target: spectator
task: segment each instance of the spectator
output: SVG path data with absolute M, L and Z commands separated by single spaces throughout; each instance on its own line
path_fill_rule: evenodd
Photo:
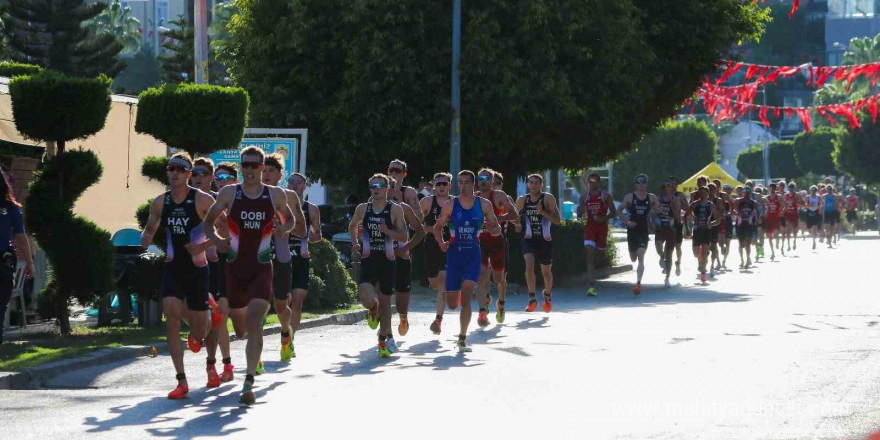
M 25 233 L 20 205 L 16 201 L 6 173 L 0 170 L 0 211 L 0 316 L 4 319 L 14 285 L 14 277 L 16 266 L 16 256 L 14 245 L 21 250 L 26 262 L 25 277 L 33 278 L 34 267 L 30 247 Z M 0 344 L 3 344 L 3 332 L 2 325 L 0 325 Z
M 417 194 L 418 194 L 419 199 L 432 195 L 432 190 L 431 192 L 432 185 L 429 179 L 425 177 L 421 177 L 419 183 Z

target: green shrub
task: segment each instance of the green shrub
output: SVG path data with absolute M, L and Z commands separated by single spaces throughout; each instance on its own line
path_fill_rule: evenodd
M 10 78 L 16 76 L 37 74 L 43 70 L 40 66 L 36 65 L 12 62 L 2 62 L 0 65 L 0 76 Z
M 162 253 L 151 253 L 145 252 L 136 259 L 133 265 L 128 268 L 122 278 L 116 286 L 119 291 L 135 295 L 139 301 L 150 300 L 159 300 L 159 293 L 161 285 L 161 278 L 165 263 L 165 255 Z
M 310 243 L 309 248 L 311 256 L 311 263 L 309 287 L 309 293 L 306 303 L 306 310 L 328 310 L 343 307 L 353 303 L 356 294 L 357 288 L 349 273 L 340 260 L 338 251 L 327 239 L 314 243 Z
M 141 231 L 143 231 L 149 216 L 150 206 L 153 200 L 149 200 L 138 207 L 136 211 L 135 217 Z M 165 244 L 166 246 L 165 228 L 159 227 L 153 237 L 152 244 L 164 249 Z
M 837 173 L 832 156 L 832 151 L 834 150 L 833 141 L 836 136 L 835 130 L 829 127 L 818 127 L 811 133 L 804 132 L 798 135 L 794 140 L 794 151 L 795 159 L 799 168 L 804 172 L 809 172 L 821 175 L 831 175 Z
M 775 178 L 784 178 L 787 180 L 798 177 L 804 174 L 802 170 L 798 167 L 794 154 L 794 141 L 776 141 L 769 144 L 770 177 Z M 737 158 L 736 165 L 738 170 L 747 177 L 753 179 L 757 179 L 763 177 L 763 145 L 756 145 L 741 152 Z
M 851 130 L 841 130 L 836 132 L 836 137 L 833 142 L 834 148 L 832 155 L 836 168 L 842 172 L 850 175 L 863 183 L 875 184 L 880 183 L 880 158 L 880 151 L 877 147 L 880 142 L 880 128 L 873 123 L 870 115 L 866 115 L 861 118 L 861 127 Z
M 181 84 L 164 84 L 157 88 L 150 88 L 140 94 L 135 129 L 138 133 L 147 133 L 170 146 L 183 149 L 192 154 L 208 154 L 219 149 L 236 148 L 243 137 L 249 102 L 248 94 L 244 89 L 200 84 Z
M 36 74 L 14 77 L 9 84 L 9 89 L 12 96 L 13 115 L 17 129 L 25 138 L 42 141 L 55 141 L 59 143 L 59 152 L 63 152 L 64 142 L 75 139 L 85 138 L 101 130 L 104 126 L 111 102 L 110 85 L 112 80 L 104 75 L 94 78 L 72 78 L 53 71 L 46 70 Z
M 141 174 L 150 180 L 152 180 L 167 186 L 168 185 L 167 174 L 167 170 L 168 158 L 165 156 L 149 156 L 144 158 L 141 168 Z

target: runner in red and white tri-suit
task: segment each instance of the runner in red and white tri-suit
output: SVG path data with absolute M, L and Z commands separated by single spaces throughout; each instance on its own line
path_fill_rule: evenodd
M 588 176 L 588 191 L 582 192 L 577 209 L 578 217 L 582 219 L 585 215 L 587 220 L 584 230 L 584 244 L 586 248 L 589 285 L 587 292 L 587 296 L 596 296 L 595 281 L 595 250 L 603 251 L 607 248 L 608 225 L 608 219 L 616 218 L 616 209 L 610 194 L 600 189 L 600 176 L 594 172 Z
M 775 259 L 775 254 L 774 241 L 777 237 L 777 232 L 780 226 L 781 216 L 784 205 L 783 200 L 778 196 L 775 183 L 770 183 L 768 187 L 770 193 L 766 198 L 766 208 L 765 228 L 769 246 L 771 250 L 771 261 Z
M 857 211 L 860 201 L 859 197 L 857 196 L 854 188 L 849 188 L 849 195 L 845 198 L 846 214 L 846 220 L 850 227 L 852 234 L 854 235 L 856 234 L 857 222 L 858 218 L 857 215 Z

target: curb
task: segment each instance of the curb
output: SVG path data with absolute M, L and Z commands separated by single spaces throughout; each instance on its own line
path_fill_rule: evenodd
M 596 280 L 606 279 L 614 275 L 631 271 L 633 270 L 633 264 L 624 264 L 602 269 L 597 269 L 595 274 L 596 276 Z M 568 279 L 562 284 L 567 286 L 584 284 L 588 282 L 588 274 L 584 273 L 578 276 Z
M 156 347 L 157 353 L 164 353 L 168 351 L 167 342 L 153 345 L 136 345 L 102 349 L 71 359 L 52 362 L 17 372 L 0 372 L 0 390 L 40 389 L 57 375 L 70 371 L 145 356 L 151 356 L 152 347 Z M 324 316 L 300 322 L 299 330 L 307 329 L 330 325 L 351 325 L 367 319 L 367 309 L 362 309 L 344 313 Z M 263 328 L 263 336 L 280 334 L 281 325 Z M 233 333 L 229 341 L 240 340 Z M 182 346 L 186 349 L 185 340 Z M 396 309 L 392 305 L 392 313 Z

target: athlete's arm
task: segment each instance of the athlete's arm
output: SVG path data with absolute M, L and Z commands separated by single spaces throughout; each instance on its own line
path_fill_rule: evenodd
M 629 227 L 635 227 L 636 223 L 632 221 L 627 220 L 623 215 L 624 211 L 629 208 L 632 199 L 631 194 L 626 194 L 617 212 L 618 219 Z
M 141 243 L 143 248 L 146 249 L 152 242 L 153 237 L 161 221 L 164 195 L 164 194 L 155 197 L 150 206 L 149 215 L 148 219 L 145 225 L 144 230 L 141 235 Z
M 420 202 L 418 198 L 418 195 L 415 189 L 411 187 L 404 187 L 403 198 L 407 205 L 413 210 L 413 214 L 418 215 L 418 223 L 422 222 L 424 217 L 421 213 L 421 210 L 419 208 Z
M 681 210 L 679 197 L 674 197 L 672 201 L 672 205 L 673 219 L 675 224 L 681 224 L 681 213 L 680 215 Z
M 618 213 L 617 209 L 614 204 L 613 200 L 609 193 L 605 192 L 603 197 L 604 197 L 605 204 L 608 210 L 606 215 L 598 217 L 596 221 L 603 222 L 607 222 L 607 217 L 617 217 Z
M 25 232 L 19 232 L 14 234 L 12 238 L 14 242 L 15 248 L 23 254 L 26 265 L 25 272 L 25 278 L 33 278 L 34 274 L 34 266 L 31 247 L 28 236 Z M 21 215 L 19 214 L 17 219 L 13 222 L 17 222 L 23 230 L 23 226 L 21 226 Z
M 589 188 L 580 194 L 579 199 L 578 205 L 576 209 L 577 216 L 579 219 L 585 216 L 585 201 L 587 196 L 589 192 Z
M 432 196 L 427 196 L 423 198 L 419 201 L 419 205 L 423 221 L 428 215 L 431 209 L 433 201 L 435 196 L 431 195 Z M 433 228 L 425 229 L 425 232 L 428 233 L 433 234 Z
M 202 227 L 208 240 L 218 245 L 218 249 L 227 249 L 231 237 L 220 238 L 216 235 L 215 224 L 220 215 L 228 210 L 231 205 L 235 195 L 236 189 L 236 185 L 231 185 L 221 189 L 215 201 L 203 218 Z
M 379 231 L 389 237 L 393 240 L 399 242 L 406 242 L 408 239 L 408 233 L 406 227 L 406 222 L 403 209 L 400 205 L 392 204 L 391 211 L 391 215 L 392 227 L 390 228 L 383 221 L 379 226 Z
M 213 197 L 206 193 L 196 189 L 195 200 L 196 210 L 199 216 L 204 219 L 214 202 Z M 214 242 L 206 239 L 204 242 L 196 244 L 191 242 L 184 245 L 184 248 L 192 255 L 196 255 L 202 253 L 215 246 Z M 203 227 L 204 223 L 198 226 L 199 227 Z
M 417 216 L 414 209 L 410 206 L 406 204 L 402 204 L 401 207 L 403 208 L 405 220 L 413 232 L 413 236 L 410 239 L 400 250 L 404 252 L 409 252 L 416 246 L 422 242 L 426 234 L 425 229 L 421 221 Z
M 713 216 L 713 219 L 710 226 L 713 227 L 720 225 L 722 219 L 721 217 Z M 714 202 L 709 202 L 711 207 L 712 212 L 716 212 L 717 208 Z
M 501 204 L 506 211 L 504 215 L 497 219 L 498 222 L 505 221 L 509 221 L 513 222 L 517 220 L 519 215 L 517 209 L 511 202 L 509 197 L 506 193 L 502 191 L 497 190 L 493 192 L 492 198 L 497 198 L 497 194 L 499 193 L 503 196 Z M 493 213 L 494 216 L 494 210 Z
M 449 199 L 441 208 L 441 212 L 436 221 L 433 232 L 435 239 L 443 252 L 446 252 L 448 245 L 443 238 L 442 229 L 446 224 L 452 212 L 454 204 L 454 199 Z
M 352 246 L 352 252 L 360 252 L 361 246 L 358 240 L 358 229 L 363 221 L 366 209 L 366 203 L 361 203 L 356 208 L 349 225 L 349 233 Z M 354 250 L 356 246 L 358 250 Z
M 294 227 L 288 232 L 292 233 L 298 237 L 306 237 L 309 232 L 310 225 L 306 224 L 304 215 L 302 209 L 302 203 L 298 194 L 294 191 L 283 189 L 280 191 L 286 195 L 286 205 L 293 217 L 295 221 Z
M 320 209 L 315 205 L 310 203 L 306 206 L 309 210 L 309 212 L 311 223 L 309 229 L 309 233 L 308 242 L 318 242 L 323 239 L 322 234 L 321 226 Z
M 476 200 L 480 202 L 484 217 L 484 221 L 488 227 L 487 229 L 492 236 L 497 236 L 501 235 L 502 229 L 494 212 L 492 202 L 477 196 Z
M 557 225 L 561 225 L 561 217 L 558 210 L 557 202 L 555 198 L 552 194 L 547 194 L 544 198 L 544 203 L 537 204 L 537 209 L 539 214 L 550 220 L 550 222 Z M 546 211 L 545 208 L 545 203 L 546 205 Z

